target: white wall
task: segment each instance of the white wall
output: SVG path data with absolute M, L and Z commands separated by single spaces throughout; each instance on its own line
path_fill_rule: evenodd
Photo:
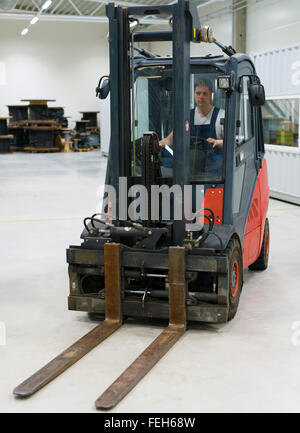
M 248 0 L 249 4 L 247 22 L 247 53 L 269 50 L 272 49 L 296 44 L 300 42 L 300 5 L 299 0 L 289 0 L 285 1 L 279 0 L 265 0 L 258 2 L 255 0 Z
M 99 110 L 100 105 L 95 96 L 95 90 L 99 77 L 109 72 L 108 53 L 108 43 L 106 37 L 109 25 L 100 23 L 50 22 L 42 21 L 31 27 L 29 32 L 24 38 L 20 34 L 21 30 L 29 23 L 21 20 L 0 20 L 0 116 L 7 115 L 6 105 L 20 104 L 20 99 L 26 98 L 39 99 L 56 99 L 56 103 L 49 103 L 49 106 L 64 106 L 66 115 L 72 117 L 73 121 L 81 119 L 79 111 Z

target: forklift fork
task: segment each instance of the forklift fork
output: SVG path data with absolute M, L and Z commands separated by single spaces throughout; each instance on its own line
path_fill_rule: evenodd
M 169 247 L 169 326 L 154 341 L 104 393 L 96 400 L 96 409 L 109 409 L 113 407 L 127 395 L 134 387 L 167 352 L 178 340 L 186 330 L 186 309 L 185 305 L 186 295 L 185 270 L 185 249 L 181 247 Z M 93 330 L 82 338 L 20 385 L 13 390 L 14 395 L 24 398 L 32 395 L 58 376 L 80 359 L 115 331 L 122 325 L 121 298 L 121 277 L 120 254 L 120 244 L 107 243 L 104 248 L 106 309 L 105 320 Z
M 97 400 L 95 404 L 97 409 L 110 409 L 120 402 L 135 386 L 169 350 L 179 339 L 186 330 L 186 314 L 185 301 L 186 297 L 185 276 L 185 249 L 180 247 L 169 247 L 169 325 L 128 368 Z
M 83 337 L 24 382 L 13 390 L 13 394 L 19 397 L 25 398 L 30 396 L 39 390 L 58 376 L 84 356 L 103 341 L 114 332 L 122 325 L 120 288 L 121 284 L 120 271 L 120 244 L 106 244 L 104 250 L 105 282 L 106 306 L 105 320 L 94 329 Z

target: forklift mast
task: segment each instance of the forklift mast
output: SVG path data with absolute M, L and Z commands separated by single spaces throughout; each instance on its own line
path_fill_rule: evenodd
M 188 185 L 189 159 L 188 155 L 190 132 L 186 128 L 186 122 L 190 116 L 189 100 L 190 96 L 190 42 L 201 43 L 201 28 L 196 6 L 187 0 L 179 0 L 179 2 L 169 6 L 143 7 L 134 7 L 124 8 L 110 3 L 107 7 L 107 15 L 109 19 L 110 49 L 110 73 L 111 111 L 112 127 L 109 160 L 110 166 L 110 175 L 109 184 L 113 186 L 117 193 L 117 199 L 116 208 L 118 213 L 118 190 L 120 177 L 128 177 L 130 173 L 130 143 L 131 119 L 130 90 L 132 86 L 131 78 L 130 45 L 138 42 L 173 41 L 173 84 L 174 106 L 174 171 L 173 184 L 182 185 Z M 173 26 L 173 31 L 147 32 L 138 32 L 130 34 L 130 21 L 134 16 L 169 14 L 172 18 Z

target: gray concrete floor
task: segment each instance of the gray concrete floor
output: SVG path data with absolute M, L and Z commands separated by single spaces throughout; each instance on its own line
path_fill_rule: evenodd
M 13 388 L 97 324 L 84 313 L 67 311 L 68 281 L 65 251 L 69 244 L 78 245 L 83 218 L 97 210 L 105 173 L 106 160 L 96 151 L 92 153 L 31 155 L 23 154 L 0 155 L 0 321 L 6 325 L 6 346 L 0 346 L 0 412 L 94 412 L 94 401 L 148 345 L 162 331 L 164 324 L 135 323 L 130 321 L 103 343 L 57 379 L 28 400 L 17 400 L 12 395 Z M 300 405 L 300 335 L 294 332 L 300 321 L 300 207 L 271 200 L 269 214 L 271 230 L 271 252 L 269 269 L 261 273 L 246 272 L 244 288 L 237 317 L 227 325 L 194 325 L 140 383 L 112 412 L 155 412 L 298 412 Z

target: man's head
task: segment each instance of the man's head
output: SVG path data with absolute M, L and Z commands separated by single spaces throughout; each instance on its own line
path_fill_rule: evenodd
M 212 90 L 211 86 L 209 82 L 204 80 L 201 80 L 196 83 L 194 87 L 194 94 L 195 100 L 197 107 L 204 111 L 208 110 L 212 107 L 211 103 L 212 97 Z

